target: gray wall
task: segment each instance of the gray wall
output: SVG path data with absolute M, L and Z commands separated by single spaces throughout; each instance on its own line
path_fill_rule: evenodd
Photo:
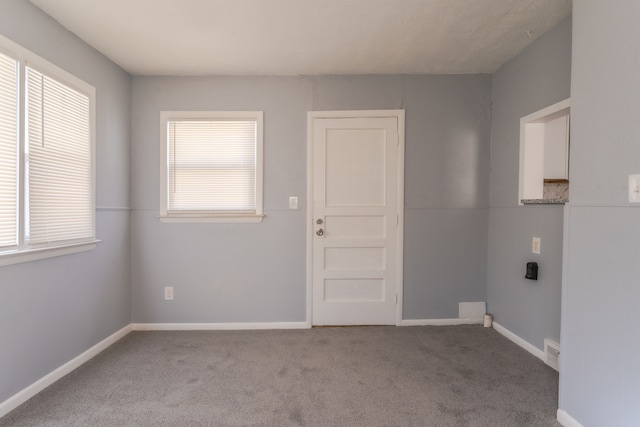
M 488 311 L 492 313 L 496 322 L 541 350 L 545 337 L 560 342 L 563 229 L 563 206 L 518 206 L 520 118 L 569 97 L 571 72 L 571 18 L 567 18 L 494 73 L 492 90 L 491 165 L 490 183 L 491 187 L 487 268 L 487 293 Z M 538 282 L 524 279 L 525 269 L 527 261 L 537 261 L 540 269 Z M 532 254 L 531 248 L 533 236 L 541 238 L 541 255 Z M 569 188 L 573 199 L 573 181 Z
M 584 426 L 640 426 L 640 318 L 637 313 L 637 303 L 640 298 L 640 287 L 638 277 L 638 255 L 640 251 L 640 205 L 629 205 L 627 198 L 627 175 L 640 173 L 640 78 L 640 28 L 637 23 L 640 12 L 640 2 L 630 0 L 610 2 L 585 0 L 574 2 L 572 94 L 571 199 L 568 222 L 569 234 L 567 278 L 563 292 L 562 352 L 559 407 Z
M 9 266 L 0 267 L 0 402 L 52 371 L 116 331 L 130 323 L 130 224 L 129 211 L 103 209 L 129 207 L 129 184 L 130 76 L 24 0 L 3 0 L 0 16 L 0 33 L 91 84 L 97 88 L 97 206 L 97 237 L 102 241 L 94 251 Z
M 132 246 L 133 322 L 237 322 L 304 321 L 306 302 L 306 113 L 313 110 L 374 109 L 406 108 L 405 248 L 404 319 L 457 318 L 459 301 L 485 301 L 488 194 L 490 76 L 483 75 L 462 76 L 231 77 L 185 78 L 133 77 L 132 178 L 133 223 Z M 265 123 L 264 221 L 259 224 L 165 224 L 158 222 L 159 194 L 159 112 L 163 110 L 264 110 Z M 299 196 L 302 210 L 288 211 L 288 196 Z M 175 301 L 163 301 L 163 287 L 174 286 Z

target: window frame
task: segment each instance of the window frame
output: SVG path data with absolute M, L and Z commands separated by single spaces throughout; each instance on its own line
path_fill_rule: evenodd
M 160 201 L 159 218 L 161 222 L 170 223 L 230 223 L 234 222 L 255 223 L 261 222 L 264 216 L 263 211 L 263 111 L 160 111 Z M 167 128 L 169 121 L 192 120 L 214 121 L 237 120 L 255 120 L 256 124 L 255 178 L 255 212 L 250 213 L 215 211 L 207 210 L 183 212 L 169 212 L 168 207 L 168 182 L 169 178 L 168 163 L 169 142 Z
M 17 191 L 18 203 L 17 228 L 18 244 L 16 248 L 0 252 L 0 266 L 4 266 L 82 252 L 95 249 L 99 241 L 96 237 L 96 88 L 77 77 L 0 34 L 0 52 L 18 62 L 17 82 L 18 86 L 18 110 L 17 114 L 18 124 L 18 152 L 17 156 L 18 172 L 18 186 Z M 26 206 L 26 165 L 25 150 L 27 125 L 26 120 L 26 70 L 27 66 L 86 96 L 89 101 L 90 184 L 92 236 L 86 240 L 65 242 L 48 246 L 30 247 L 25 240 Z

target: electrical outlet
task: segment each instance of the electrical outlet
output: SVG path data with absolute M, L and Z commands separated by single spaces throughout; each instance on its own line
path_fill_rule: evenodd
M 534 237 L 532 241 L 532 252 L 535 254 L 540 254 L 541 246 L 541 239 L 537 237 Z
M 174 292 L 173 287 L 165 287 L 164 290 L 164 299 L 167 300 L 173 300 L 174 298 Z

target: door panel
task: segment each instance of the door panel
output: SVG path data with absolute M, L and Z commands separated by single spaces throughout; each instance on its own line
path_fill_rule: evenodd
M 312 261 L 313 325 L 396 324 L 396 295 L 398 283 L 398 222 L 399 208 L 398 188 L 401 181 L 398 164 L 399 156 L 398 117 L 379 117 L 375 118 L 317 118 L 313 120 L 312 150 L 313 154 L 313 199 L 311 208 L 313 213 Z
M 355 279 L 327 279 L 324 283 L 325 287 L 324 292 L 324 302 L 354 302 L 367 301 L 384 302 L 384 281 L 381 279 Z
M 361 270 L 365 269 L 378 270 L 384 270 L 385 266 L 385 248 L 376 248 L 366 247 L 362 248 L 352 247 L 346 248 L 335 247 L 331 248 L 325 248 L 325 270 Z
M 383 215 L 377 216 L 334 216 L 325 216 L 326 229 L 331 231 L 333 237 L 348 238 L 353 238 L 372 237 L 383 238 L 385 234 L 385 218 Z
M 385 175 L 386 133 L 384 129 L 328 129 L 326 133 L 326 160 L 325 165 L 328 169 L 326 174 L 325 201 L 325 207 L 385 206 Z

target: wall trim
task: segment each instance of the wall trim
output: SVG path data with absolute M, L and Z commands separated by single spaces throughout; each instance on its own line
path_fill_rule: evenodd
M 131 323 L 132 331 L 178 331 L 201 330 L 262 330 L 285 329 L 309 329 L 312 325 L 307 322 L 249 322 L 245 323 Z
M 558 409 L 557 414 L 557 421 L 565 427 L 582 427 L 584 426 L 572 417 L 565 411 L 560 409 Z
M 101 341 L 82 353 L 2 402 L 0 402 L 0 419 L 40 392 L 76 369 L 133 331 L 212 330 L 241 330 L 294 329 L 310 329 L 312 324 L 305 322 L 256 322 L 252 323 L 131 323 Z
M 303 322 L 258 322 L 236 323 L 132 323 L 124 327 L 64 364 L 12 396 L 0 404 L 0 418 L 4 416 L 34 396 L 96 356 L 107 348 L 133 331 L 176 331 L 199 330 L 264 330 L 287 329 L 311 329 L 311 322 L 305 321 Z M 484 320 L 451 318 L 449 319 L 405 319 L 401 321 L 401 326 L 439 326 L 473 324 L 482 324 Z M 544 361 L 544 352 L 495 322 L 493 322 L 493 328 L 498 332 L 534 355 Z M 564 411 L 559 409 L 557 413 L 557 419 L 564 427 L 584 427 Z
M 455 325 L 478 324 L 483 324 L 483 319 L 452 318 L 448 319 L 405 319 L 401 321 L 401 326 L 444 326 Z
M 574 208 L 633 208 L 637 209 L 640 208 L 640 205 L 634 203 L 624 202 L 571 202 L 571 207 Z
M 95 211 L 109 212 L 128 211 L 132 211 L 132 207 L 123 207 L 103 206 L 97 206 Z
M 5 401 L 0 403 L 0 418 L 19 406 L 40 392 L 76 369 L 128 334 L 132 331 L 131 323 L 93 346 L 79 355 L 10 397 Z
M 79 242 L 65 245 L 27 249 L 11 252 L 6 252 L 0 255 L 0 266 L 5 266 L 34 261 L 44 259 L 68 255 L 94 250 L 101 241 L 102 240 L 95 239 L 91 241 Z
M 525 340 L 514 333 L 505 328 L 494 321 L 493 324 L 493 328 L 502 335 L 529 352 L 540 359 L 546 363 L 546 356 L 543 350 L 541 350 Z

